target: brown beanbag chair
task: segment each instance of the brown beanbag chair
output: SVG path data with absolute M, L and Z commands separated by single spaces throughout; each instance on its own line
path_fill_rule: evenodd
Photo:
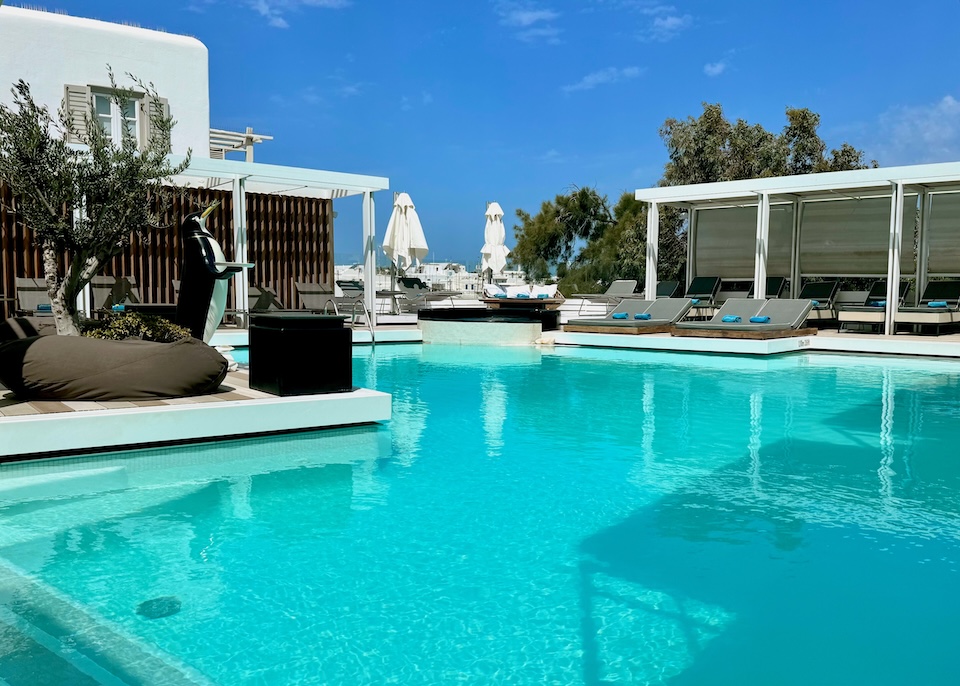
M 0 381 L 18 397 L 28 400 L 140 400 L 198 395 L 215 392 L 227 374 L 227 360 L 213 348 L 196 339 L 187 339 L 171 343 L 160 343 L 135 340 L 115 341 L 72 336 L 39 336 L 0 343 Z

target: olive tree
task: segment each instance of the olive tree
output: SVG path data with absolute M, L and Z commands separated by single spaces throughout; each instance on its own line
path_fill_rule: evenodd
M 0 105 L 0 176 L 11 188 L 18 212 L 40 246 L 47 290 L 59 335 L 79 335 L 78 295 L 109 260 L 123 252 L 133 236 L 143 239 L 149 229 L 159 227 L 158 199 L 168 196 L 170 179 L 189 165 L 189 151 L 184 162 L 173 167 L 169 161 L 171 131 L 175 123 L 162 107 L 154 87 L 127 73 L 133 86 L 121 89 L 110 70 L 110 97 L 121 109 L 133 102 L 155 105 L 142 108 L 149 118 L 150 139 L 140 144 L 134 131 L 123 125 L 118 141 L 102 126 L 93 110 L 83 115 L 85 126 L 79 126 L 70 113 L 61 107 L 56 116 L 33 99 L 29 85 L 22 80 L 13 85 L 13 107 Z M 66 255 L 65 267 L 61 270 L 61 258 Z M 71 136 L 79 145 L 66 142 Z

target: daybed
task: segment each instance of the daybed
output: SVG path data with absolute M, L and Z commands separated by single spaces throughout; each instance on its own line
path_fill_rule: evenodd
M 914 307 L 899 307 L 895 319 L 898 324 L 910 324 L 918 326 L 934 326 L 938 335 L 942 326 L 960 322 L 960 281 L 954 280 L 929 282 L 924 290 L 918 306 Z
M 686 315 L 692 305 L 688 298 L 660 298 L 654 301 L 634 299 L 625 299 L 608 315 L 601 319 L 579 319 L 569 321 L 563 328 L 565 332 L 636 334 L 668 333 L 672 326 Z
M 766 300 L 744 299 L 729 299 L 709 322 L 682 322 L 675 325 L 670 333 L 675 336 L 720 337 L 750 339 L 766 339 L 813 335 L 817 332 L 815 328 L 800 328 L 804 323 L 812 306 L 811 301 L 796 299 L 776 299 Z

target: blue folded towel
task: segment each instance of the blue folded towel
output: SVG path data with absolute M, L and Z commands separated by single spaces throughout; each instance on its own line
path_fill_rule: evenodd
M 526 293 L 518 293 L 515 297 L 519 299 L 529 299 L 530 295 Z
M 753 316 L 748 320 L 752 323 L 767 323 L 771 320 L 769 316 L 761 316 Z
M 41 312 L 52 312 L 52 305 L 48 303 L 42 303 L 37 305 L 36 311 Z
M 878 307 L 885 307 L 886 305 L 886 301 L 884 300 L 878 300 L 876 301 L 872 301 L 869 303 L 871 306 Z
M 820 306 L 820 302 L 816 300 L 811 300 L 812 306 L 815 308 Z
M 548 298 L 548 294 L 544 293 L 539 293 L 541 294 L 537 294 L 536 298 L 539 299 L 544 299 Z
M 503 293 L 497 293 L 493 295 L 496 298 L 507 298 L 507 294 Z
M 742 321 L 740 316 L 732 315 L 723 316 L 721 321 L 725 323 L 739 323 Z
M 623 312 L 612 313 L 612 319 L 627 319 L 628 317 L 627 313 Z
M 700 303 L 700 299 L 696 298 L 691 298 L 691 304 L 696 305 Z
M 650 320 L 652 316 L 648 313 L 638 313 L 634 315 L 634 319 L 639 320 Z
M 928 301 L 928 307 L 935 308 L 946 308 L 949 304 L 945 301 Z

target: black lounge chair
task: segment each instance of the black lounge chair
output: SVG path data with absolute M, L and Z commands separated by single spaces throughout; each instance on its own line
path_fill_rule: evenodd
M 698 308 L 714 307 L 716 304 L 716 299 L 720 289 L 721 281 L 720 277 L 710 276 L 698 276 L 692 280 L 683 297 L 693 300 L 693 308 Z
M 837 320 L 835 301 L 839 288 L 839 281 L 830 280 L 818 282 L 809 282 L 804 285 L 798 295 L 798 299 L 807 299 L 814 303 L 807 319 L 824 320 Z
M 882 279 L 874 282 L 861 305 L 845 305 L 838 309 L 837 316 L 840 323 L 839 331 L 849 331 L 851 325 L 857 326 L 858 330 L 867 330 L 876 331 L 883 325 L 887 309 L 886 290 L 886 280 Z M 910 281 L 901 281 L 896 305 L 897 309 L 902 305 L 910 289 Z
M 624 300 L 608 315 L 602 319 L 589 319 L 571 320 L 563 327 L 566 332 L 593 333 L 643 334 L 669 332 L 670 328 L 684 317 L 692 306 L 690 300 L 685 298 L 661 298 L 651 301 L 631 298 Z
M 681 296 L 681 287 L 679 281 L 662 281 L 658 283 L 656 291 L 656 298 L 677 298 Z
M 782 296 L 786 286 L 786 277 L 772 277 L 768 276 L 766 279 L 766 293 L 765 298 L 770 299 L 780 298 Z M 752 283 L 746 297 L 753 298 L 755 290 L 755 284 Z
M 671 332 L 673 336 L 691 336 L 757 339 L 783 338 L 816 334 L 816 328 L 802 328 L 812 307 L 811 300 L 802 299 L 775 299 L 767 300 L 745 299 L 729 299 L 709 322 L 683 322 L 676 325 Z M 738 321 L 728 321 L 736 317 Z
M 960 322 L 960 281 L 956 280 L 928 282 L 917 307 L 899 307 L 896 316 L 896 322 L 918 326 L 935 326 L 938 335 L 942 326 Z

